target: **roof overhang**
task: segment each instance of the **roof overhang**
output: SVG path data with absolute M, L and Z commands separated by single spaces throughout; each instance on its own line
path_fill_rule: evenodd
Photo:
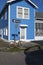
M 27 1 L 32 4 L 35 8 L 38 8 L 38 6 L 37 6 L 30 0 L 24 0 Z M 17 0 L 11 0 L 7 1 L 7 3 L 10 3 L 15 1 Z
M 8 3 L 10 3 L 17 0 L 10 0 L 8 1 L 6 2 Z
M 37 8 L 38 8 L 38 6 L 34 4 L 31 0 L 28 0 L 31 4 Z

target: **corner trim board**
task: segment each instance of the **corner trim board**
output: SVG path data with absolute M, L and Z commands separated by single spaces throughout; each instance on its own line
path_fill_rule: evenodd
M 8 6 L 8 39 L 10 42 L 10 3 Z

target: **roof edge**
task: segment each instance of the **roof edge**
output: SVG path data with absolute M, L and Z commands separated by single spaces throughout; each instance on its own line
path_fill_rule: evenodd
M 31 0 L 27 0 L 32 4 L 37 8 L 38 8 L 38 6 L 34 4 Z
M 10 3 L 17 0 L 9 0 L 11 1 L 7 1 L 7 3 Z
M 27 0 L 28 1 L 37 8 L 38 8 L 38 6 L 34 4 L 31 0 Z M 10 3 L 17 0 L 9 0 L 11 1 L 7 1 L 7 3 Z M 25 1 L 26 1 L 26 0 L 25 0 Z

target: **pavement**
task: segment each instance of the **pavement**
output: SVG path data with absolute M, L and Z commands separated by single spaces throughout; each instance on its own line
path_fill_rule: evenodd
M 31 53 L 27 52 L 26 54 L 23 52 L 12 52 L 14 53 L 10 52 L 0 52 L 0 65 L 43 65 L 43 50 L 39 50 L 41 51 L 29 52 Z
M 29 52 L 28 50 L 26 53 L 22 51 L 23 52 L 0 52 L 0 65 L 43 65 L 43 50 L 40 49 L 40 50 Z M 29 42 L 29 46 L 33 45 L 40 44 L 37 42 L 33 42 L 30 44 Z M 40 42 L 41 45 L 43 42 Z M 34 44 L 34 43 L 35 43 L 36 44 Z M 28 44 L 27 45 L 28 47 Z
M 25 56 L 23 52 L 18 52 L 14 53 L 13 51 L 13 53 L 9 52 L 10 53 L 6 52 L 0 52 L 0 65 L 26 65 L 25 62 Z

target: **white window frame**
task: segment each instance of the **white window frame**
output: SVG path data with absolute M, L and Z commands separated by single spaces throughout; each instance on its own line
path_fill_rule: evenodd
M 17 6 L 16 9 L 17 13 L 16 11 L 16 17 L 20 19 L 30 19 L 30 9 L 25 7 Z M 22 18 L 19 18 L 18 15 L 18 8 L 22 8 L 23 12 L 22 10 Z M 24 18 L 24 9 L 28 9 L 28 18 Z

